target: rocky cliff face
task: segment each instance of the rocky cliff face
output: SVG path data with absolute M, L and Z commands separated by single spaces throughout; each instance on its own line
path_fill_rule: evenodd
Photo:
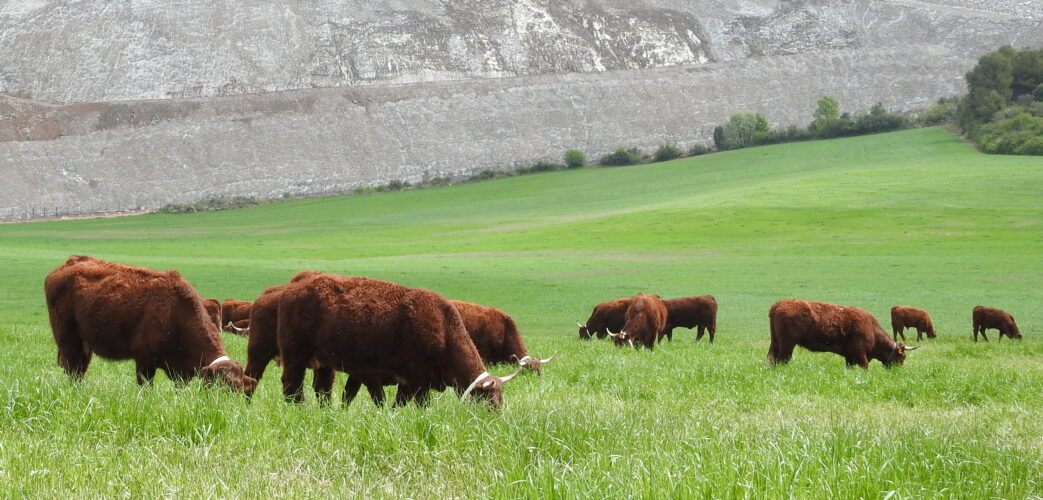
M 845 109 L 863 109 L 876 102 L 901 110 L 919 109 L 939 97 L 963 92 L 962 76 L 982 54 L 1004 44 L 1043 46 L 1043 3 L 1032 0 L 711 0 L 452 0 L 330 1 L 314 0 L 89 2 L 68 0 L 28 0 L 0 5 L 0 92 L 10 96 L 0 100 L 0 174 L 13 187 L 0 194 L 0 218 L 20 217 L 36 206 L 74 212 L 145 208 L 215 196 L 300 194 L 343 191 L 355 186 L 504 167 L 539 159 L 556 159 L 566 147 L 580 147 L 592 156 L 622 144 L 649 148 L 665 142 L 707 142 L 712 126 L 741 108 L 763 112 L 774 124 L 806 123 L 819 95 L 837 95 Z

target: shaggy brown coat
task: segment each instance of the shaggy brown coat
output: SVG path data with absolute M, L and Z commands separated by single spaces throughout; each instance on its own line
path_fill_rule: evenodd
M 937 334 L 934 328 L 929 314 L 925 310 L 907 306 L 894 306 L 891 310 L 891 323 L 893 331 L 893 338 L 896 342 L 900 334 L 905 341 L 904 328 L 915 328 L 917 332 L 917 341 L 921 341 L 925 333 L 928 338 L 935 338 Z
M 771 343 L 768 354 L 768 360 L 774 364 L 788 362 L 791 358 L 794 347 L 798 345 L 815 352 L 832 352 L 843 356 L 849 366 L 858 365 L 868 369 L 870 359 L 878 359 L 886 366 L 903 363 L 906 358 L 906 346 L 893 341 L 870 313 L 860 308 L 827 303 L 788 299 L 776 302 L 770 309 L 769 316 L 771 331 Z
M 520 333 L 513 319 L 506 313 L 498 309 L 477 304 L 456 300 L 448 301 L 458 310 L 469 335 L 476 347 L 484 363 L 520 363 L 525 367 L 537 373 L 541 372 L 542 359 L 530 357 Z
M 250 310 L 253 303 L 234 299 L 226 299 L 222 304 L 222 321 L 224 322 L 223 329 L 228 332 L 237 333 L 229 324 L 233 324 L 239 321 L 250 318 Z
M 618 333 L 622 330 L 626 320 L 626 312 L 632 300 L 631 296 L 601 303 L 596 306 L 585 324 L 579 326 L 579 338 L 588 339 L 595 334 L 600 339 L 605 338 L 610 330 Z
M 423 405 L 430 390 L 442 390 L 451 386 L 464 395 L 469 389 L 498 408 L 502 403 L 502 383 L 509 379 L 489 375 L 455 308 L 442 296 L 429 290 L 407 287 L 375 279 L 322 274 L 312 278 L 288 285 L 278 297 L 278 349 L 283 361 L 283 392 L 286 397 L 301 401 L 304 369 L 309 365 L 328 367 L 351 374 L 362 374 L 367 378 L 393 376 L 399 387 L 396 404 L 404 404 L 411 400 Z
M 625 316 L 626 320 L 621 333 L 613 337 L 617 346 L 631 343 L 635 346 L 642 345 L 652 350 L 660 334 L 666 327 L 668 314 L 666 306 L 658 295 L 640 293 L 633 298 Z
M 1021 340 L 1023 336 L 1015 322 L 1013 316 L 1003 310 L 979 306 L 975 306 L 972 312 L 972 323 L 974 340 L 976 343 L 979 332 L 985 341 L 989 341 L 986 335 L 986 329 L 992 328 L 999 330 L 999 339 L 1006 335 L 1013 339 Z
M 198 373 L 207 383 L 218 379 L 236 390 L 250 390 L 257 381 L 244 375 L 240 364 L 227 359 L 218 331 L 214 328 L 196 291 L 175 271 L 162 272 L 103 261 L 86 256 L 73 256 L 46 276 L 44 287 L 51 325 L 58 352 L 58 362 L 70 376 L 82 379 L 94 354 L 113 360 L 134 359 L 138 384 L 150 383 L 159 368 L 173 380 L 184 384 Z
M 713 344 L 716 328 L 716 320 L 718 307 L 716 299 L 710 295 L 684 297 L 664 301 L 668 312 L 667 323 L 663 333 L 668 339 L 672 340 L 672 328 L 681 327 L 690 329 L 697 326 L 696 342 L 703 337 L 705 331 L 709 331 L 709 342 Z
M 220 330 L 222 326 L 222 309 L 221 302 L 213 298 L 202 299 L 208 317 L 218 330 Z

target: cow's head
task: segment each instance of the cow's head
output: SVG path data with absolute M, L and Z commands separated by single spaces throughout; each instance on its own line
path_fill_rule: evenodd
M 579 328 L 578 332 L 580 339 L 588 339 L 592 336 L 589 328 L 584 324 L 578 322 L 576 323 Z
M 885 367 L 890 367 L 896 364 L 901 365 L 904 363 L 908 352 L 918 349 L 920 346 L 907 347 L 902 343 L 898 342 L 887 357 L 881 360 Z
M 633 337 L 624 330 L 619 333 L 612 333 L 609 329 L 608 334 L 613 341 L 617 347 L 628 345 L 631 347 L 636 347 L 633 341 Z
M 517 362 L 520 368 L 526 368 L 533 371 L 539 376 L 541 373 L 541 364 L 548 363 L 555 357 L 553 356 L 543 360 L 526 355 L 519 359 L 517 356 L 512 354 L 511 359 Z
M 466 399 L 472 395 L 477 399 L 486 401 L 498 410 L 503 404 L 502 388 L 503 384 L 514 378 L 521 371 L 522 367 L 520 365 L 513 374 L 505 377 L 500 377 L 484 372 L 474 379 L 462 394 L 460 399 Z
M 256 386 L 257 380 L 251 377 L 245 375 L 242 365 L 237 362 L 231 360 L 226 356 L 221 356 L 208 365 L 200 369 L 199 373 L 201 378 L 206 385 L 211 386 L 219 383 L 228 387 L 237 392 L 241 392 L 252 393 Z

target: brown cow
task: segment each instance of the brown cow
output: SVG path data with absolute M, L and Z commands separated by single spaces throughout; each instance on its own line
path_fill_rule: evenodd
M 600 303 L 596 306 L 585 324 L 576 323 L 579 327 L 579 337 L 583 339 L 587 339 L 596 334 L 597 338 L 602 339 L 608 335 L 609 330 L 619 331 L 623 329 L 627 309 L 632 301 L 632 297 L 628 297 Z
M 690 328 L 697 327 L 696 342 L 703 337 L 705 331 L 709 331 L 709 342 L 713 344 L 716 328 L 716 320 L 718 307 L 716 299 L 710 295 L 684 297 L 664 301 L 668 312 L 667 324 L 663 333 L 668 339 L 672 340 L 672 329 L 678 327 Z
M 904 362 L 908 352 L 918 347 L 907 348 L 904 344 L 894 342 L 870 313 L 860 308 L 827 303 L 788 299 L 776 302 L 770 310 L 771 343 L 767 359 L 774 364 L 789 362 L 795 345 L 799 345 L 814 352 L 832 352 L 843 356 L 849 366 L 857 365 L 867 369 L 870 359 L 878 359 L 887 367 Z
M 455 308 L 442 296 L 429 290 L 407 287 L 375 279 L 322 274 L 287 286 L 278 297 L 278 349 L 283 361 L 283 393 L 289 399 L 301 402 L 304 371 L 309 365 L 333 368 L 351 374 L 361 374 L 370 379 L 393 376 L 399 386 L 396 405 L 406 404 L 411 400 L 424 405 L 430 391 L 454 387 L 463 399 L 474 393 L 498 408 L 502 405 L 502 384 L 514 378 L 520 369 L 508 377 L 497 377 L 488 373 Z
M 542 364 L 551 361 L 553 357 L 543 360 L 529 356 L 523 340 L 513 319 L 506 313 L 495 308 L 457 300 L 448 301 L 458 310 L 468 333 L 484 363 L 516 363 L 540 375 Z
M 70 376 L 82 380 L 94 353 L 104 358 L 117 360 L 134 359 L 138 384 L 150 383 L 159 368 L 178 383 L 187 383 L 197 372 L 207 384 L 218 380 L 237 390 L 252 390 L 256 380 L 243 374 L 242 366 L 228 358 L 217 330 L 213 328 L 199 295 L 176 271 L 162 272 L 103 261 L 86 256 L 72 256 L 47 276 L 44 285 L 51 326 L 58 349 L 58 362 Z
M 928 338 L 936 338 L 937 334 L 934 328 L 929 314 L 925 310 L 907 306 L 894 306 L 891 310 L 891 323 L 893 331 L 893 337 L 896 342 L 900 334 L 905 341 L 904 328 L 915 328 L 917 332 L 917 341 L 921 341 L 925 333 Z
M 668 314 L 666 306 L 658 295 L 639 293 L 633 299 L 626 312 L 626 321 L 621 332 L 617 334 L 609 333 L 618 347 L 624 344 L 636 347 L 635 342 L 653 350 L 660 333 L 666 328 Z
M 250 335 L 250 319 L 243 319 L 233 323 L 229 322 L 226 326 L 226 331 L 229 331 L 233 333 L 246 336 Z
M 213 298 L 207 298 L 202 300 L 208 317 L 218 330 L 220 330 L 222 326 L 222 309 L 221 302 Z
M 975 306 L 972 312 L 972 323 L 974 339 L 976 343 L 979 332 L 987 343 L 986 329 L 992 328 L 998 330 L 1000 340 L 1005 335 L 1013 339 L 1022 340 L 1023 336 L 1015 322 L 1013 316 L 1003 310 L 979 306 Z
M 223 330 L 235 333 L 235 330 L 231 328 L 232 324 L 245 319 L 249 319 L 250 315 L 250 310 L 252 303 L 235 299 L 226 299 L 222 304 L 222 320 L 225 324 Z

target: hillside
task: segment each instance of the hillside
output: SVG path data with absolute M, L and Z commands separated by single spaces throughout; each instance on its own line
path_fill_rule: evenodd
M 556 160 L 566 148 L 580 148 L 591 158 L 623 144 L 648 149 L 667 143 L 708 143 L 713 126 L 740 109 L 761 112 L 775 124 L 807 124 L 816 99 L 827 94 L 839 98 L 846 112 L 866 109 L 878 102 L 895 111 L 913 111 L 964 91 L 963 75 L 979 56 L 1004 44 L 1043 45 L 1043 14 L 1036 2 L 963 0 L 745 1 L 684 2 L 669 0 L 619 1 L 367 2 L 142 2 L 114 4 L 46 0 L 8 3 L 0 8 L 0 95 L 0 140 L 0 175 L 10 186 L 0 194 L 1 219 L 145 209 L 218 197 L 308 195 L 347 192 L 356 187 L 505 168 L 540 160 Z

